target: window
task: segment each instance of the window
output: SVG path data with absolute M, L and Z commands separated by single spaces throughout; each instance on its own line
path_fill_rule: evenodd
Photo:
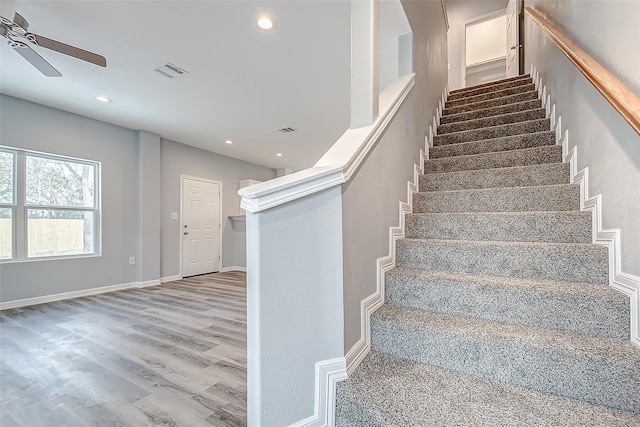
M 0 147 L 0 260 L 22 260 L 43 258 L 91 255 L 99 253 L 99 231 L 100 225 L 99 196 L 99 163 L 91 161 L 28 151 L 6 147 Z
M 14 253 L 13 246 L 13 214 L 15 203 L 15 154 L 10 152 L 0 151 L 0 259 L 11 259 Z

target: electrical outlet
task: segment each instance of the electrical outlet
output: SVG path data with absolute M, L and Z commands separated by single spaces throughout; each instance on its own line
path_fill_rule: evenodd
M 130 257 L 129 259 L 129 263 L 130 265 L 134 265 L 135 263 L 135 257 Z

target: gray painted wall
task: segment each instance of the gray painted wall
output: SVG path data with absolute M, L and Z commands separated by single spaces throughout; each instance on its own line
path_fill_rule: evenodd
M 1 302 L 83 290 L 104 286 L 154 280 L 179 274 L 179 220 L 170 221 L 170 212 L 179 212 L 179 175 L 185 174 L 223 181 L 223 266 L 245 266 L 245 227 L 233 229 L 227 216 L 239 214 L 239 198 L 236 193 L 238 180 L 245 178 L 265 180 L 275 177 L 275 170 L 251 164 L 174 142 L 161 140 L 159 136 L 143 131 L 135 131 L 7 96 L 0 95 L 0 136 L 3 145 L 101 161 L 102 168 L 102 255 L 97 257 L 5 263 L 0 264 Z M 137 258 L 137 265 L 128 265 L 131 255 Z
M 315 362 L 343 357 L 342 264 L 342 243 L 340 225 L 341 203 L 340 187 L 336 186 L 255 214 L 248 213 L 247 225 L 250 235 L 256 237 L 248 242 L 247 310 L 248 348 L 248 426 L 286 426 L 314 415 Z
M 91 288 L 137 281 L 137 265 L 129 265 L 128 258 L 136 255 L 138 234 L 137 135 L 134 131 L 6 96 L 0 94 L 0 137 L 3 145 L 83 158 L 102 162 L 102 256 L 98 257 L 10 263 L 0 264 L 1 300 L 6 301 L 81 290 Z
M 589 167 L 589 195 L 602 194 L 603 229 L 621 228 L 622 271 L 640 276 L 640 138 L 609 104 L 541 31 L 530 19 L 525 18 L 525 52 L 526 70 L 534 63 L 541 73 L 557 112 L 562 118 L 562 128 L 570 131 L 569 147 L 578 146 L 578 170 Z M 640 38 L 640 27 L 637 19 L 640 15 L 640 2 L 630 1 L 555 1 L 527 0 L 524 6 L 532 6 L 543 14 L 584 50 L 596 59 L 634 92 L 640 95 L 640 50 L 636 47 Z
M 138 210 L 138 229 L 139 233 L 137 262 L 139 275 L 139 281 L 143 282 L 156 280 L 161 277 L 161 258 L 160 254 L 161 242 L 161 188 L 159 184 L 161 180 L 160 143 L 159 135 L 144 131 L 137 131 L 138 154 L 138 183 L 139 187 Z
M 345 353 L 360 339 L 360 302 L 376 291 L 376 259 L 389 254 L 389 227 L 398 225 L 399 201 L 407 202 L 407 181 L 413 182 L 414 165 L 419 163 L 419 151 L 424 148 L 424 138 L 447 82 L 447 47 L 446 30 L 441 3 L 433 1 L 420 2 L 412 1 L 402 2 L 414 34 L 414 70 L 416 74 L 416 84 L 399 110 L 390 127 L 349 183 L 342 186 L 344 281 Z
M 508 0 L 490 1 L 470 1 L 472 0 L 458 1 L 446 0 L 445 3 L 450 27 L 448 31 L 448 61 L 450 68 L 448 75 L 449 89 L 454 90 L 464 86 L 464 82 L 462 76 L 465 68 L 464 45 L 465 23 L 474 18 L 500 10 L 506 9 Z
M 205 151 L 169 140 L 161 139 L 162 199 L 162 278 L 179 274 L 180 263 L 179 252 L 181 233 L 179 220 L 170 220 L 170 213 L 180 213 L 180 174 L 214 180 L 222 182 L 222 211 L 223 246 L 222 267 L 245 266 L 246 234 L 243 225 L 234 225 L 228 217 L 240 214 L 240 199 L 237 193 L 238 180 L 243 179 L 252 179 L 263 181 L 275 178 L 276 174 L 274 170 Z

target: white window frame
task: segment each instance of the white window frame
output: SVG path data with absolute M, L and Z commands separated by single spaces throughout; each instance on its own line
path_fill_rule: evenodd
M 101 216 L 102 211 L 101 204 L 101 162 L 97 161 L 18 148 L 0 145 L 0 151 L 14 154 L 13 195 L 13 204 L 0 204 L 0 208 L 12 208 L 12 258 L 0 259 L 0 263 L 27 262 L 94 257 L 101 256 Z M 26 204 L 26 156 L 73 163 L 90 165 L 94 167 L 94 207 L 85 207 Z M 93 252 L 89 253 L 66 255 L 29 257 L 27 244 L 28 236 L 28 228 L 27 214 L 29 209 L 34 210 L 60 210 L 93 212 L 94 217 L 93 232 Z

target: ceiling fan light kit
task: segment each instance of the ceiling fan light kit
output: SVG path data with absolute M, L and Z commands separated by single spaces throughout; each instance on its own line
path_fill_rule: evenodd
M 0 1 L 1 6 L 0 13 L 0 35 L 6 39 L 9 46 L 13 49 L 43 74 L 48 77 L 60 77 L 62 74 L 34 50 L 31 45 L 45 48 L 94 64 L 102 67 L 106 67 L 106 59 L 102 56 L 86 50 L 82 49 L 33 33 L 28 32 L 29 25 L 27 20 L 15 11 L 15 2 L 7 1 Z M 6 15 L 14 15 L 9 17 Z

